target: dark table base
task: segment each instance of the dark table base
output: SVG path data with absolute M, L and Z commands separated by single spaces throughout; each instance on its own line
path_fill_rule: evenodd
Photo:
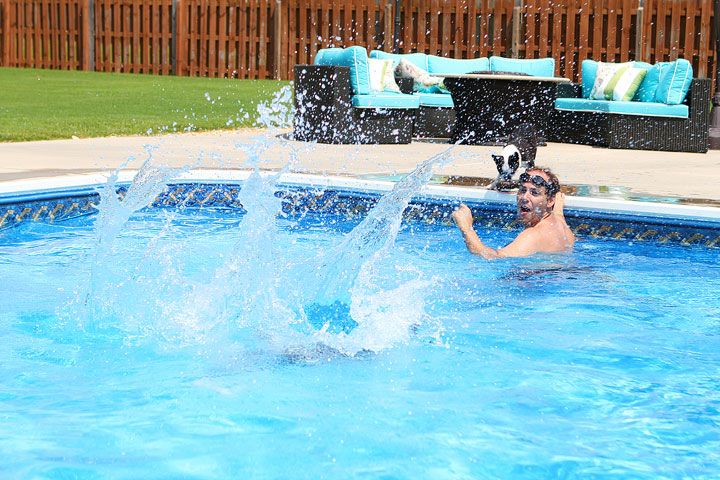
M 535 126 L 539 136 L 547 138 L 549 112 L 553 111 L 556 95 L 557 83 L 546 81 L 475 78 L 445 78 L 444 83 L 452 95 L 457 120 L 450 142 L 475 145 L 486 144 L 502 144 L 503 137 L 509 136 L 516 127 L 523 123 L 529 123 Z

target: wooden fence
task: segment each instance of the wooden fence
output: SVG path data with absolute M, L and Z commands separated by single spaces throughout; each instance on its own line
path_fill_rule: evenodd
M 356 45 L 392 51 L 394 43 L 395 2 L 391 0 L 0 0 L 0 65 L 7 66 L 201 76 L 229 76 L 241 78 L 291 78 L 294 64 L 311 63 L 319 48 Z M 691 61 L 697 77 L 714 77 L 715 62 L 712 0 L 401 0 L 399 45 L 401 52 L 419 51 L 458 59 L 492 55 L 523 58 L 555 57 L 557 64 L 556 74 L 578 80 L 583 58 L 607 61 L 643 60 L 651 63 L 683 57 Z

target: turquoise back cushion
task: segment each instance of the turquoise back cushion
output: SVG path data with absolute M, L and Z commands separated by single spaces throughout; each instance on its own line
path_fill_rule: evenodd
M 635 101 L 650 102 L 656 102 L 655 97 L 657 88 L 660 80 L 661 74 L 669 68 L 671 62 L 660 62 L 654 65 L 651 65 L 634 98 Z
M 358 46 L 353 46 L 345 49 L 339 48 L 333 48 L 323 49 L 319 51 L 315 58 L 315 65 L 325 65 L 346 66 L 350 67 L 350 81 L 353 94 L 370 94 L 370 78 L 368 57 L 365 48 Z
M 332 65 L 331 61 L 336 61 L 337 55 L 345 50 L 342 48 L 328 48 L 319 50 L 314 60 L 314 65 Z
M 598 61 L 587 59 L 582 61 L 581 68 L 582 98 L 589 98 L 594 84 L 598 66 Z
M 378 50 L 374 50 L 370 52 L 370 58 L 385 59 L 392 59 L 394 62 L 394 66 L 397 67 L 400 59 L 403 58 L 411 63 L 427 72 L 429 71 L 428 62 L 428 55 L 422 53 L 400 54 L 394 54 Z
M 484 57 L 473 59 L 457 59 L 427 55 L 429 72 L 434 75 L 451 74 L 463 74 L 478 71 L 486 71 L 490 70 L 489 59 Z
M 517 59 L 492 56 L 489 61 L 491 71 L 497 71 L 523 73 L 534 76 L 549 77 L 554 77 L 555 60 L 553 58 L 531 59 Z
M 661 72 L 658 85 L 655 94 L 655 101 L 671 105 L 678 105 L 682 103 L 690 87 L 693 76 L 693 70 L 690 62 L 684 59 L 679 59 L 670 63 L 668 67 Z

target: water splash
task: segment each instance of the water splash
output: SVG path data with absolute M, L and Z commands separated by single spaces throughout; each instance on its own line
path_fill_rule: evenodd
M 95 330 L 107 315 L 108 299 L 115 297 L 106 291 L 109 269 L 107 264 L 108 256 L 123 227 L 133 213 L 148 206 L 167 185 L 170 180 L 183 173 L 186 169 L 176 169 L 159 166 L 153 163 L 152 148 L 148 148 L 148 156 L 139 169 L 130 186 L 123 195 L 119 194 L 117 182 L 119 170 L 114 171 L 99 191 L 100 199 L 95 227 L 96 245 L 90 265 L 90 275 L 87 293 L 85 297 L 85 311 L 83 316 L 87 330 Z
M 451 148 L 427 159 L 412 172 L 395 184 L 392 190 L 381 199 L 362 222 L 349 234 L 338 248 L 317 259 L 313 260 L 326 275 L 322 285 L 316 285 L 314 296 L 317 301 L 324 303 L 338 299 L 343 299 L 343 293 L 349 291 L 357 273 L 357 268 L 374 256 L 384 254 L 393 243 L 398 233 L 402 220 L 402 214 L 411 200 L 430 179 L 437 168 L 449 161 Z
M 240 191 L 238 199 L 246 211 L 233 231 L 237 241 L 221 258 L 205 282 L 183 278 L 181 261 L 176 253 L 189 246 L 181 240 L 173 240 L 173 232 L 168 226 L 147 245 L 143 258 L 120 275 L 113 275 L 110 254 L 120 233 L 133 213 L 147 206 L 180 170 L 154 166 L 148 158 L 122 200 L 116 194 L 117 173 L 112 175 L 103 191 L 96 228 L 97 239 L 87 297 L 89 327 L 105 323 L 128 333 L 163 340 L 169 346 L 210 345 L 217 349 L 258 348 L 275 354 L 319 352 L 324 355 L 329 351 L 349 355 L 365 351 L 380 351 L 410 338 L 412 326 L 422 322 L 426 292 L 433 282 L 419 273 L 406 275 L 401 279 L 379 279 L 377 265 L 392 259 L 391 250 L 401 225 L 403 212 L 438 168 L 449 160 L 451 148 L 426 160 L 382 198 L 359 225 L 333 248 L 308 260 L 279 248 L 281 229 L 277 221 L 282 209 L 279 183 L 282 173 L 298 160 L 293 153 L 282 172 L 261 174 L 259 167 L 265 153 L 284 141 L 274 131 L 289 124 L 290 111 L 283 106 L 291 93 L 279 92 L 273 104 L 258 106 L 260 117 L 271 132 L 249 143 L 238 145 L 247 155 L 247 164 L 254 169 Z

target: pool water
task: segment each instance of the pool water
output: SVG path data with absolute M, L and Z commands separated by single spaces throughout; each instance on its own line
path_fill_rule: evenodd
M 488 263 L 467 253 L 458 230 L 440 225 L 403 224 L 394 242 L 363 255 L 341 251 L 359 221 L 326 214 L 252 221 L 232 209 L 144 209 L 133 214 L 104 254 L 99 254 L 94 216 L 53 224 L 26 223 L 0 233 L 0 330 L 3 346 L 0 350 L 0 477 L 12 478 L 718 478 L 720 458 L 720 266 L 716 250 L 589 239 L 578 243 L 573 254 Z M 479 230 L 490 247 L 511 241 L 513 231 Z

